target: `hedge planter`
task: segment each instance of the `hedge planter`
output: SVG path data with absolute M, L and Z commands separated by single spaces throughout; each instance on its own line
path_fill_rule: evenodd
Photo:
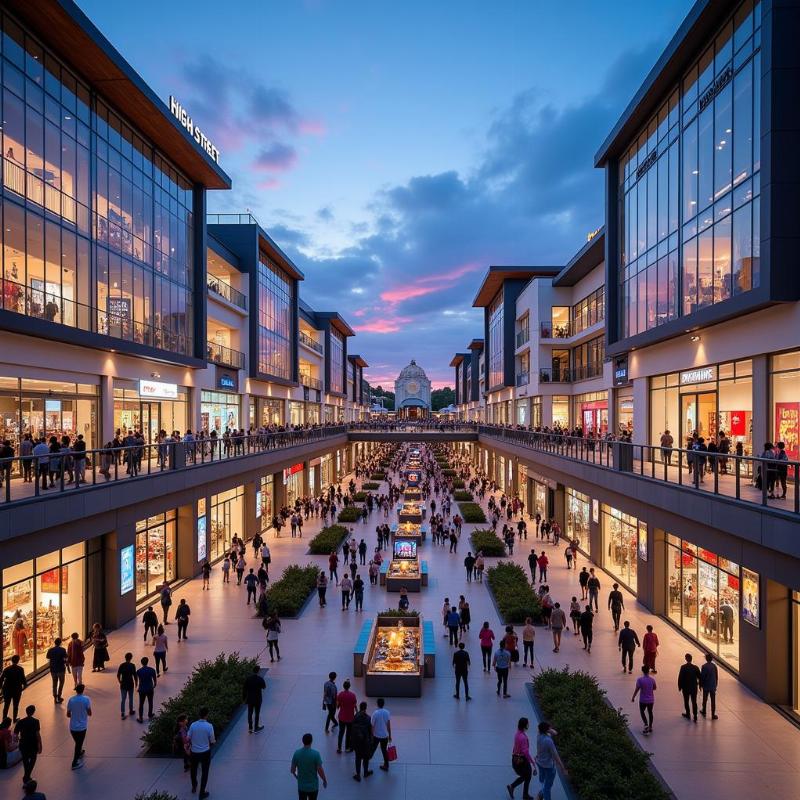
M 457 471 L 451 468 L 445 468 L 441 470 L 442 474 L 445 478 L 450 477 L 455 477 Z
M 342 542 L 349 534 L 348 529 L 344 526 L 335 524 L 324 528 L 315 536 L 310 540 L 309 553 L 313 555 L 328 555 L 332 552 L 338 550 Z
M 540 622 L 542 617 L 540 600 L 529 583 L 525 571 L 517 564 L 502 561 L 487 570 L 487 580 L 489 588 L 492 593 L 500 616 L 505 623 L 523 624 L 526 618 L 530 617 L 536 622 Z
M 375 472 L 370 475 L 372 481 L 382 481 L 386 479 L 386 472 Z
M 452 486 L 454 490 L 463 489 L 465 488 L 465 484 L 464 480 L 460 479 L 456 479 L 452 481 Z
M 560 755 L 569 773 L 569 781 L 578 796 L 584 798 L 614 798 L 618 800 L 667 800 L 672 796 L 651 770 L 650 758 L 629 736 L 626 716 L 609 705 L 606 700 L 606 692 L 599 687 L 595 677 L 582 671 L 570 672 L 566 668 L 562 670 L 546 669 L 533 678 L 534 694 L 544 715 L 558 732 L 557 744 Z
M 316 582 L 319 571 L 318 567 L 310 564 L 304 567 L 295 564 L 286 567 L 279 580 L 271 584 L 267 592 L 267 612 L 275 612 L 281 617 L 297 617 L 311 594 L 316 588 Z
M 208 721 L 213 725 L 217 740 L 232 720 L 242 704 L 242 689 L 245 678 L 251 674 L 258 660 L 241 657 L 235 652 L 228 655 L 221 653 L 214 660 L 198 662 L 184 686 L 178 694 L 166 700 L 142 737 L 150 755 L 173 755 L 173 742 L 177 717 L 182 713 L 188 714 L 191 721 L 197 720 L 200 707 L 205 706 L 209 709 Z M 158 797 L 170 797 L 161 793 Z
M 380 486 L 380 484 L 375 482 L 366 482 L 362 484 L 362 490 L 377 490 Z
M 470 538 L 473 554 L 480 552 L 486 557 L 502 557 L 506 555 L 506 549 L 502 540 L 491 530 L 479 530 L 472 531 Z
M 487 520 L 484 512 L 481 506 L 474 502 L 459 502 L 458 504 L 461 515 L 463 519 L 466 523 L 485 523 Z
M 353 501 L 362 503 L 366 501 L 368 493 L 362 490 L 363 491 L 356 491 L 352 497 Z
M 339 512 L 338 519 L 339 522 L 356 522 L 362 520 L 362 507 L 349 506 L 344 508 Z
M 471 492 L 464 490 L 456 490 L 453 494 L 455 501 L 460 502 L 473 502 L 473 496 Z

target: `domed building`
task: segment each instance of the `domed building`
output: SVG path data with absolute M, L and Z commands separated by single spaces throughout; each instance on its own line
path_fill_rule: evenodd
M 397 417 L 408 418 L 416 418 L 430 415 L 431 409 L 431 383 L 423 369 L 412 359 L 410 363 L 401 370 L 395 382 L 395 408 Z

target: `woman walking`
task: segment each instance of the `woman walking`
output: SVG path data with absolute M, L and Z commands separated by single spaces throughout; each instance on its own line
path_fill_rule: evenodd
M 479 638 L 482 656 L 483 671 L 487 672 L 491 672 L 491 662 L 493 647 L 493 643 L 495 636 L 488 621 L 485 621 L 479 633 Z
M 281 630 L 281 624 L 279 619 L 277 613 L 273 612 L 267 621 L 267 644 L 269 649 L 270 661 L 274 662 L 276 657 L 279 662 L 281 659 L 279 645 L 278 641 Z
M 156 676 L 160 677 L 162 667 L 165 674 L 168 670 L 166 659 L 168 648 L 168 639 L 163 625 L 158 625 L 157 633 L 154 639 L 154 653 Z
M 92 628 L 92 633 L 91 637 L 94 650 L 92 671 L 97 672 L 104 671 L 105 667 L 105 663 L 109 660 L 108 645 L 108 640 L 100 624 L 96 622 Z
M 319 605 L 321 608 L 326 606 L 326 594 L 328 581 L 324 571 L 321 571 L 317 579 L 317 588 L 319 601 Z
M 514 789 L 521 784 L 523 785 L 523 800 L 533 800 L 533 796 L 529 792 L 530 783 L 533 776 L 536 772 L 535 764 L 530 752 L 529 740 L 526 732 L 529 726 L 529 718 L 523 717 L 519 719 L 512 751 L 512 767 L 517 776 L 516 780 L 506 787 L 510 797 L 514 798 Z
M 653 717 L 654 693 L 657 688 L 656 682 L 650 675 L 650 669 L 647 665 L 643 665 L 641 669 L 643 675 L 637 679 L 631 702 L 634 702 L 638 693 L 640 715 L 644 724 L 643 734 L 647 734 L 652 733 L 653 727 Z

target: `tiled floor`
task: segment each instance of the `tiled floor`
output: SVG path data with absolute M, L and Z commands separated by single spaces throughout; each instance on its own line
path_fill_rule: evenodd
M 335 738 L 323 734 L 322 685 L 329 670 L 338 671 L 340 683 L 352 670 L 352 648 L 363 620 L 392 604 L 382 587 L 367 587 L 364 614 L 340 611 L 335 586 L 329 589 L 329 605 L 323 610 L 313 601 L 299 620 L 284 621 L 281 643 L 282 661 L 269 666 L 263 713 L 264 732 L 249 736 L 243 719 L 224 741 L 212 762 L 210 788 L 213 798 L 255 797 L 290 798 L 295 796 L 288 762 L 303 733 L 312 731 L 331 782 L 319 797 L 342 800 L 380 794 L 381 800 L 409 800 L 424 797 L 502 798 L 511 779 L 510 752 L 517 718 L 533 715 L 524 684 L 530 673 L 521 667 L 512 670 L 509 701 L 498 699 L 492 678 L 481 672 L 476 630 L 486 618 L 497 631 L 502 629 L 484 584 L 466 584 L 462 562 L 468 548 L 467 529 L 455 556 L 426 542 L 421 553 L 430 565 L 430 585 L 410 602 L 437 625 L 437 678 L 425 681 L 422 699 L 388 699 L 399 758 L 387 775 L 379 771 L 366 782 L 354 783 L 352 756 L 337 756 Z M 656 733 L 647 739 L 646 747 L 655 753 L 655 763 L 680 798 L 704 797 L 709 800 L 751 797 L 756 772 L 759 792 L 789 800 L 800 797 L 800 733 L 725 672 L 720 685 L 720 721 L 686 724 L 674 680 L 683 651 L 697 652 L 685 638 L 626 598 L 627 616 L 638 631 L 653 620 L 662 641 L 656 709 Z M 70 771 L 71 745 L 64 708 L 53 706 L 48 681 L 37 681 L 26 693 L 22 702 L 35 702 L 43 727 L 44 750 L 34 774 L 51 800 L 112 796 L 127 800 L 140 791 L 157 788 L 174 792 L 181 800 L 191 798 L 189 782 L 178 761 L 138 757 L 141 728 L 133 719 L 119 720 L 115 667 L 127 649 L 138 658 L 147 652 L 138 622 L 110 634 L 113 671 L 85 676 L 94 711 L 86 744 L 86 767 Z M 203 593 L 197 580 L 178 591 L 193 607 L 188 643 L 178 645 L 170 625 L 170 670 L 157 689 L 157 702 L 178 691 L 195 662 L 223 651 L 264 654 L 264 631 L 244 603 L 245 589 L 221 583 L 220 570 L 214 570 L 211 590 Z M 596 672 L 614 704 L 632 715 L 632 677 L 622 675 L 610 622 L 602 611 L 596 625 L 594 650 L 589 656 L 568 636 L 559 655 L 553 654 L 547 631 L 537 632 L 537 667 L 568 664 Z M 451 652 L 439 631 L 439 612 L 445 595 L 455 600 L 462 593 L 470 600 L 473 622 L 468 648 L 473 658 L 471 704 L 452 699 Z M 288 563 L 326 563 L 326 558 L 306 556 L 307 542 L 319 523 L 307 525 L 304 539 L 271 538 L 274 576 Z M 557 600 L 568 600 L 576 580 L 552 547 L 550 584 Z M 20 767 L 0 774 L 0 793 L 9 799 L 19 794 Z M 356 537 L 364 536 L 373 548 L 375 514 L 366 525 L 353 526 Z M 361 699 L 363 682 L 356 678 L 353 688 Z M 564 790 L 557 785 L 553 797 L 564 800 Z M 514 560 L 524 561 L 526 549 L 519 548 Z

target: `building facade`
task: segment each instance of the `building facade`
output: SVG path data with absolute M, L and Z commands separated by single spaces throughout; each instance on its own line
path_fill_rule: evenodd
M 395 382 L 395 411 L 398 416 L 409 417 L 428 416 L 431 411 L 431 384 L 424 370 L 412 359 L 410 363 L 401 370 Z

